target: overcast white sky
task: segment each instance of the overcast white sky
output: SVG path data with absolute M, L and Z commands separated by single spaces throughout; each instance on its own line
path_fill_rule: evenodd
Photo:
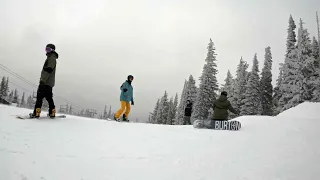
M 31 82 L 38 83 L 40 72 L 45 59 L 44 46 L 48 43 L 54 43 L 60 56 L 58 61 L 54 93 L 82 106 L 102 110 L 105 104 L 112 105 L 114 111 L 119 108 L 119 87 L 126 79 L 127 75 L 132 74 L 135 78 L 133 83 L 135 99 L 135 105 L 132 109 L 131 118 L 145 119 L 152 110 L 157 99 L 167 90 L 170 96 L 178 92 L 180 96 L 184 81 L 191 74 L 195 77 L 198 85 L 207 51 L 207 45 L 210 38 L 215 42 L 218 64 L 218 78 L 219 84 L 223 83 L 229 68 L 234 76 L 241 55 L 251 66 L 254 53 L 258 53 L 258 59 L 262 66 L 265 47 L 271 46 L 273 57 L 273 79 L 276 80 L 278 73 L 278 64 L 284 60 L 286 37 L 289 16 L 291 13 L 298 26 L 299 17 L 303 19 L 307 28 L 312 36 L 316 35 L 316 27 L 315 12 L 320 10 L 320 0 L 271 0 L 267 1 L 253 0 L 157 0 L 53 0 L 0 0 L 0 63 L 17 72 Z M 20 80 L 12 78 L 13 82 L 31 91 L 34 89 Z M 7 75 L 4 71 L 0 70 L 0 75 Z

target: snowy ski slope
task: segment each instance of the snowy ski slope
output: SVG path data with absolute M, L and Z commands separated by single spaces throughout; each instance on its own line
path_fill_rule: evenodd
M 220 131 L 195 129 L 191 126 L 179 126 L 157 125 L 137 123 L 120 123 L 69 116 L 65 119 L 47 120 L 23 120 L 17 119 L 12 115 L 29 113 L 29 110 L 0 105 L 0 180 L 181 180 L 303 180 L 317 180 L 320 176 L 320 138 L 319 134 L 320 118 L 319 113 L 320 103 L 305 103 L 282 113 L 276 117 L 241 117 L 237 118 L 242 124 L 242 129 L 238 131 Z M 303 115 L 309 114 L 309 118 L 301 118 L 297 115 L 302 112 L 308 112 Z

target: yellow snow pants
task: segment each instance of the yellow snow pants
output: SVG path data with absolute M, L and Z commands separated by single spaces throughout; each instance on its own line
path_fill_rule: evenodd
M 124 111 L 126 112 L 124 113 L 126 118 L 127 118 L 130 112 L 130 103 L 125 101 L 120 101 L 121 105 L 120 109 L 115 113 L 115 118 L 116 116 L 117 120 Z

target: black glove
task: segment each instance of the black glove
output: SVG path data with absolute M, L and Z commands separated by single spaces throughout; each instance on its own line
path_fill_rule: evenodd
M 40 79 L 39 86 L 44 86 L 46 84 L 41 80 Z
M 131 101 L 131 105 L 134 105 L 134 101 Z
M 126 87 L 125 89 L 123 89 L 124 92 L 128 92 L 127 91 Z

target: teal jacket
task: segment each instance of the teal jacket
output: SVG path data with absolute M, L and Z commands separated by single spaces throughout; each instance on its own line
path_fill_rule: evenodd
M 128 102 L 133 101 L 133 88 L 131 84 L 127 81 L 125 81 L 120 88 L 121 92 L 120 97 L 120 101 L 124 101 Z

